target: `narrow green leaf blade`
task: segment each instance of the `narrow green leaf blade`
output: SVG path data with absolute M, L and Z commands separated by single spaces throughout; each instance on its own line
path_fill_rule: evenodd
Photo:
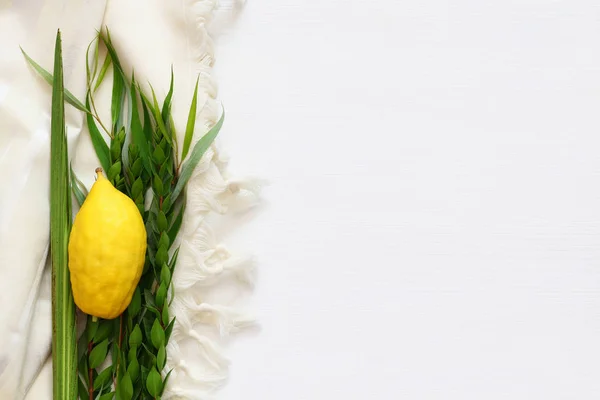
M 189 180 L 195 168 L 210 145 L 214 140 L 218 134 L 223 124 L 225 114 L 224 111 L 221 117 L 215 126 L 208 131 L 195 145 L 188 160 L 184 163 L 177 183 L 172 193 L 171 192 L 172 199 L 176 200 Z
M 178 213 L 173 221 L 173 222 L 168 232 L 168 236 L 171 242 L 174 242 L 181 227 L 183 219 L 185 208 L 185 202 L 182 202 L 182 204 L 178 211 L 177 210 Z
M 123 121 L 123 115 L 125 92 L 125 79 L 124 77 L 118 68 L 113 68 L 114 75 L 113 78 L 113 82 L 111 104 L 111 108 L 112 126 L 115 131 L 117 131 L 121 128 Z
M 174 81 L 174 77 L 173 66 L 171 66 L 171 74 L 170 87 L 164 102 L 161 114 L 163 122 L 169 120 L 170 113 L 171 107 L 171 102 L 173 93 Z
M 125 75 L 116 51 L 112 43 L 109 30 L 107 29 L 105 33 L 100 36 L 105 45 L 110 56 L 112 60 L 114 66 L 122 76 L 126 76 Z
M 97 126 L 91 114 L 86 115 L 87 124 L 93 146 L 97 156 L 104 171 L 108 171 L 110 167 L 110 151 L 108 145 L 104 139 Z M 86 99 L 86 105 L 89 107 L 90 104 L 89 95 Z
M 197 98 L 198 90 L 199 76 L 197 79 L 193 97 L 189 112 L 184 140 L 181 160 L 185 160 L 185 158 L 188 153 L 191 143 L 193 137 L 196 119 L 197 109 Z
M 70 168 L 71 183 L 72 191 L 78 203 L 79 207 L 82 206 L 88 193 L 87 190 L 81 181 L 77 177 L 74 172 L 72 166 Z
M 140 156 L 143 164 L 147 171 L 151 171 L 149 148 L 149 143 L 145 136 L 143 128 L 141 124 L 137 103 L 138 97 L 135 83 L 132 81 L 131 88 L 131 128 L 132 142 L 138 147 Z
M 69 186 L 69 172 L 64 109 L 65 96 L 62 65 L 62 48 L 60 31 L 57 31 L 54 60 L 54 67 L 55 75 L 52 81 L 51 131 L 50 202 L 50 236 L 52 267 L 52 314 L 53 326 L 52 345 L 53 367 L 53 394 L 55 399 L 75 399 L 78 392 L 77 365 L 77 341 L 75 321 L 75 306 L 71 289 L 68 265 L 68 244 L 70 221 L 71 216 L 69 212 L 70 208 L 71 190 Z
M 111 60 L 110 56 L 107 55 L 101 68 L 98 78 L 94 87 L 93 92 L 96 92 L 100 86 L 104 79 L 106 73 L 111 64 Z
M 89 397 L 88 391 L 81 377 L 79 377 L 78 382 L 78 388 L 79 398 L 81 399 L 85 399 Z
M 168 132 L 167 131 L 164 122 L 160 113 L 160 109 L 156 96 L 155 92 L 152 86 L 150 85 L 152 93 L 153 99 L 153 106 L 154 116 L 160 132 L 161 132 L 169 144 L 173 143 L 172 142 Z
M 170 376 L 173 371 L 173 369 L 171 369 L 166 375 L 163 382 L 163 387 L 161 393 L 161 397 L 167 385 L 168 380 Z
M 93 383 L 93 386 L 94 390 L 98 390 L 108 382 L 112 376 L 112 366 L 108 366 L 108 367 L 98 374 Z
M 51 85 L 53 85 L 53 75 L 46 70 L 37 63 L 21 48 L 22 53 L 28 62 L 34 69 L 45 81 Z M 68 90 L 64 90 L 64 98 L 66 102 L 83 112 L 90 113 L 89 107 L 87 107 L 80 101 L 70 92 Z

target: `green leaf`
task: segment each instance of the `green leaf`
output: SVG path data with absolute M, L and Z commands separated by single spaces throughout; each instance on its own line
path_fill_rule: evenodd
M 131 196 L 134 200 L 135 199 L 142 194 L 143 188 L 143 184 L 142 180 L 139 176 L 133 184 L 131 190 Z
M 163 325 L 167 325 L 168 326 L 170 316 L 169 315 L 169 308 L 167 307 L 163 307 L 162 314 L 162 321 Z M 165 335 L 166 337 L 166 333 L 165 331 Z M 167 341 L 168 343 L 168 340 Z
M 173 370 L 172 368 L 166 375 L 163 382 L 163 389 L 160 394 L 162 396 L 167 385 L 168 380 Z
M 102 83 L 106 73 L 111 64 L 111 60 L 110 56 L 106 56 L 103 64 L 99 74 L 98 78 L 94 87 L 93 92 L 96 92 Z
M 168 285 L 168 284 L 164 283 L 164 282 L 160 284 L 158 289 L 157 292 L 155 300 L 157 305 L 162 308 L 164 304 L 166 297 Z
M 111 58 L 114 66 L 121 75 L 125 77 L 125 75 L 116 51 L 112 43 L 109 30 L 107 29 L 105 33 L 101 34 L 100 38 L 101 38 L 104 43 Z
M 164 190 L 162 181 L 158 175 L 154 175 L 154 179 L 153 184 L 154 190 L 157 195 L 157 196 L 161 196 Z
M 152 155 L 154 163 L 158 165 L 163 164 L 166 158 L 165 152 L 163 150 L 160 146 L 156 146 Z
M 79 397 L 80 399 L 84 399 L 89 398 L 89 394 L 87 389 L 83 381 L 81 375 L 78 380 L 78 389 Z
M 176 318 L 174 317 L 168 325 L 166 329 L 165 330 L 165 338 L 166 342 L 168 342 L 170 338 L 174 326 L 175 320 Z
M 155 257 L 156 261 L 156 262 L 159 266 L 167 262 L 168 260 L 168 252 L 166 247 L 160 247 L 157 252 Z
M 102 341 L 110 336 L 112 332 L 113 324 L 111 320 L 100 320 L 99 323 L 96 334 L 95 333 L 93 341 L 95 344 Z
M 86 333 L 86 337 L 88 342 L 92 340 L 98 329 L 99 321 L 97 320 L 94 321 L 92 317 L 88 316 L 85 329 Z
M 71 222 L 71 188 L 69 184 L 69 170 L 64 109 L 65 95 L 63 77 L 62 50 L 61 34 L 58 30 L 56 37 L 54 59 L 54 70 L 55 74 L 52 80 L 51 132 L 50 155 L 50 241 L 52 272 L 52 307 L 53 333 L 52 337 L 53 390 L 54 398 L 67 399 L 74 399 L 77 395 L 78 390 L 77 369 L 77 337 L 75 321 L 75 306 L 72 295 L 68 265 L 68 244 Z
M 79 374 L 82 378 L 85 385 L 87 386 L 89 384 L 88 379 L 88 366 L 87 355 L 88 354 L 84 353 L 79 360 L 78 365 L 78 370 Z M 85 351 L 87 351 L 87 344 L 85 347 Z
M 170 210 L 172 205 L 170 192 L 169 194 L 167 194 L 163 201 L 162 208 L 162 209 L 165 213 L 169 213 Z M 170 190 L 169 186 L 165 191 L 169 191 Z
M 168 121 L 168 119 L 170 115 L 171 105 L 171 101 L 173 93 L 174 79 L 173 66 L 171 66 L 171 74 L 170 87 L 167 95 L 163 104 L 163 106 L 161 116 L 163 121 Z
M 131 90 L 131 124 L 132 142 L 138 147 L 140 156 L 147 171 L 151 171 L 149 151 L 149 143 L 144 133 L 139 116 L 137 101 L 138 97 L 137 96 L 136 85 L 132 81 Z
M 161 210 L 160 210 L 157 216 L 157 226 L 160 232 L 166 231 L 168 227 L 168 224 L 167 219 L 165 213 Z
M 128 354 L 128 358 L 129 362 L 134 361 L 132 360 L 137 359 L 137 345 L 133 345 L 135 346 L 130 346 L 130 348 Z M 131 345 L 131 340 L 130 343 Z
M 160 237 L 157 247 L 159 248 L 163 247 L 165 248 L 169 248 L 170 244 L 170 241 L 168 235 L 164 232 L 163 232 Z
M 121 400 L 130 400 L 133 396 L 133 388 L 132 381 L 130 377 L 127 373 L 125 373 L 118 386 L 118 390 Z
M 171 226 L 168 233 L 170 238 L 171 242 L 174 242 L 176 238 L 180 228 L 182 224 L 185 208 L 185 202 L 182 202 L 182 204 L 179 208 Z
M 86 114 L 86 120 L 92 143 L 97 156 L 103 169 L 107 172 L 110 167 L 110 154 L 108 146 L 102 135 L 99 130 L 94 119 L 91 114 Z M 89 95 L 86 99 L 86 105 L 89 106 L 90 104 Z
M 154 366 L 152 368 L 148 375 L 146 382 L 146 387 L 148 391 L 151 396 L 155 397 L 159 396 L 162 391 L 163 387 L 161 376 L 158 372 Z
M 45 81 L 51 85 L 53 85 L 53 75 L 46 70 L 29 57 L 29 55 L 21 48 L 22 53 L 28 62 L 34 69 Z M 71 105 L 76 108 L 83 112 L 90 113 L 89 107 L 87 107 L 80 101 L 70 92 L 68 90 L 64 90 L 64 100 Z
M 120 352 L 118 347 L 113 341 L 113 346 L 110 347 L 111 355 L 111 361 L 113 366 L 115 366 L 119 363 L 118 362 L 120 356 Z M 117 371 L 116 366 L 114 372 L 117 376 L 119 373 L 119 371 Z
M 181 160 L 185 159 L 188 153 L 191 143 L 193 137 L 196 119 L 197 113 L 197 98 L 198 90 L 199 76 L 198 76 L 194 92 L 193 97 L 188 116 L 185 135 L 184 140 Z
M 151 103 L 138 86 L 138 90 L 141 96 L 143 109 L 144 119 L 144 134 L 148 142 L 152 142 L 153 132 L 153 128 L 152 124 L 151 115 L 154 115 L 153 107 Z
M 141 387 L 144 388 L 144 395 L 145 393 L 145 389 L 147 378 L 149 371 L 149 367 L 148 369 L 145 365 L 141 364 L 140 367 L 140 373 Z M 145 400 L 147 397 L 145 396 L 140 397 Z
M 94 55 L 93 66 L 94 64 L 93 74 L 90 70 L 89 64 L 89 52 L 91 48 L 94 43 L 98 44 L 97 37 L 95 37 L 88 45 L 86 52 L 85 58 L 86 62 L 86 76 L 88 85 L 92 82 L 95 75 L 97 69 L 98 55 L 98 46 L 94 47 L 95 53 L 94 51 Z
M 157 368 L 160 372 L 163 369 L 166 363 L 166 350 L 164 345 L 161 345 L 158 350 L 157 355 Z
M 180 248 L 181 247 L 177 247 L 173 253 L 173 255 L 169 263 L 169 267 L 171 271 L 172 274 L 174 270 L 174 269 L 178 256 Z
M 142 333 L 138 323 L 136 324 L 133 330 L 130 335 L 129 340 L 129 344 L 131 348 L 141 345 L 142 341 Z M 138 288 L 135 290 L 137 291 L 140 289 Z
M 135 357 L 129 364 L 128 368 L 127 369 L 127 374 L 130 376 L 132 381 L 135 382 L 139 376 L 140 366 L 138 361 Z
M 163 283 L 168 286 L 171 282 L 171 273 L 169 268 L 167 264 L 163 264 L 163 266 L 161 270 L 160 278 Z
M 136 159 L 136 161 L 139 156 L 139 149 L 135 143 L 130 143 L 129 146 L 129 157 L 131 160 Z
M 154 301 L 154 297 L 152 293 L 149 289 L 144 289 L 144 298 L 146 305 L 152 306 L 156 306 L 155 302 Z
M 160 318 L 160 314 L 157 308 L 154 306 L 147 305 L 146 308 L 149 311 L 157 317 L 155 318 Z
M 171 194 L 173 199 L 177 199 L 189 180 L 195 168 L 204 154 L 218 134 L 223 124 L 225 113 L 223 113 L 220 119 L 214 127 L 212 128 L 196 143 L 188 160 L 182 165 L 182 169 L 178 180 L 176 186 Z
M 94 380 L 93 385 L 94 390 L 98 390 L 102 387 L 107 383 L 108 383 L 110 379 L 112 376 L 112 366 L 109 366 L 106 368 L 100 373 L 98 375 Z
M 88 193 L 87 190 L 83 184 L 76 176 L 73 170 L 72 165 L 70 168 L 70 179 L 71 183 L 72 191 L 80 207 L 81 207 Z
M 121 160 L 122 146 L 122 142 L 121 142 L 115 138 L 111 141 L 110 148 L 111 162 L 114 163 Z
M 171 143 L 171 139 L 167 131 L 161 116 L 160 114 L 160 110 L 156 95 L 152 86 L 153 85 L 150 85 L 152 93 L 153 99 L 153 104 L 152 111 L 153 109 L 155 119 L 160 131 L 165 139 L 170 143 Z
M 108 339 L 105 339 L 93 348 L 89 356 L 89 368 L 97 368 L 106 358 L 108 351 Z
M 123 122 L 123 117 L 124 101 L 126 92 L 125 85 L 125 79 L 121 72 L 117 68 L 113 68 L 114 74 L 113 79 L 113 83 L 111 101 L 111 117 L 113 129 L 117 130 L 122 126 Z
M 137 287 L 134 292 L 132 299 L 128 307 L 128 313 L 130 317 L 134 317 L 138 315 L 138 314 L 141 309 L 141 293 L 139 287 Z
M 107 176 L 110 181 L 114 181 L 115 179 L 121 172 L 122 165 L 120 161 L 112 165 L 108 171 Z
M 165 335 L 164 331 L 159 322 L 157 318 L 155 320 L 152 327 L 151 334 L 151 341 L 155 348 L 159 348 L 160 346 L 165 344 Z
M 135 160 L 135 162 L 131 165 L 130 170 L 134 177 L 139 177 L 141 173 L 142 169 L 142 163 L 140 158 L 139 158 Z
M 160 167 L 158 174 L 164 182 L 169 182 L 172 180 L 173 176 L 170 174 L 169 167 L 173 163 L 169 162 L 164 162 Z M 167 187 L 170 187 L 169 183 L 168 185 L 167 183 Z
M 114 398 L 115 392 L 111 392 L 106 394 L 105 394 L 101 396 L 98 400 L 113 400 Z M 84 399 L 85 399 L 85 397 L 81 398 Z

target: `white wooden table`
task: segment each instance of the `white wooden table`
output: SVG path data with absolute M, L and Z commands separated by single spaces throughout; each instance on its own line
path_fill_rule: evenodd
M 221 140 L 232 159 L 233 170 L 253 173 L 272 181 L 265 193 L 266 203 L 229 242 L 257 253 L 262 273 L 252 302 L 261 317 L 262 331 L 244 335 L 229 351 L 233 361 L 231 381 L 219 399 L 305 400 L 338 399 L 483 400 L 590 400 L 600 398 L 600 19 L 600 5 L 594 1 L 509 0 L 505 1 L 444 0 L 250 0 L 234 26 L 217 37 L 217 70 L 220 91 L 228 116 Z

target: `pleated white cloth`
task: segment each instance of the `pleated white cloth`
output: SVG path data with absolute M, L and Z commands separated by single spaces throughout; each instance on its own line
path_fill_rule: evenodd
M 216 0 L 16 0 L 0 0 L 0 395 L 0 399 L 51 399 L 52 379 L 50 359 L 51 315 L 49 266 L 46 262 L 49 236 L 49 167 L 50 87 L 29 68 L 22 55 L 19 46 L 50 71 L 53 61 L 53 49 L 56 30 L 61 29 L 63 40 L 65 86 L 80 99 L 85 99 L 85 51 L 97 31 L 107 26 L 127 73 L 134 69 L 137 82 L 151 82 L 161 99 L 167 92 L 172 64 L 175 72 L 173 115 L 178 134 L 183 133 L 196 78 L 200 76 L 195 140 L 202 136 L 220 115 L 216 86 L 212 78 L 213 48 L 206 27 L 217 6 Z M 176 295 L 170 311 L 178 320 L 169 344 L 167 370 L 173 369 L 164 398 L 206 399 L 226 378 L 227 362 L 218 345 L 219 337 L 252 323 L 252 319 L 223 300 L 212 295 L 214 287 L 228 280 L 251 283 L 253 275 L 253 259 L 232 254 L 216 238 L 211 227 L 216 223 L 213 216 L 253 205 L 257 199 L 258 185 L 252 180 L 231 179 L 226 172 L 226 164 L 214 144 L 204 157 L 189 184 L 187 211 L 179 240 L 181 249 L 174 281 Z M 70 156 L 75 172 L 89 189 L 94 179 L 94 169 L 99 165 L 86 129 L 82 113 L 67 105 L 66 116 Z M 111 85 L 109 76 L 97 96 L 101 116 L 107 120 Z

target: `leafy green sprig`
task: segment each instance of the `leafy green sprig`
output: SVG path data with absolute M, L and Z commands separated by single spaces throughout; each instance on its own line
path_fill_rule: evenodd
M 89 61 L 89 50 L 94 48 L 91 65 L 86 68 L 88 86 L 85 105 L 67 90 L 63 91 L 65 101 L 85 113 L 89 134 L 100 164 L 115 187 L 133 199 L 143 217 L 147 229 L 148 249 L 142 276 L 128 308 L 119 318 L 112 320 L 100 320 L 88 317 L 84 333 L 80 338 L 78 365 L 80 398 L 105 400 L 158 399 L 164 391 L 170 372 L 163 377 L 162 373 L 166 364 L 166 348 L 176 320 L 169 315 L 168 299 L 173 297 L 172 280 L 179 249 L 173 246 L 183 220 L 185 209 L 185 188 L 195 168 L 222 127 L 224 116 L 192 147 L 197 109 L 198 80 L 192 98 L 180 159 L 178 152 L 178 144 L 171 111 L 174 75 L 172 71 L 170 87 L 161 107 L 153 89 L 150 97 L 145 94 L 133 77 L 126 77 L 108 32 L 100 35 L 90 46 L 86 55 Z M 103 123 L 98 114 L 93 95 L 101 85 L 106 73 L 112 66 L 113 74 L 110 124 Z M 87 191 L 71 170 L 72 191 L 81 206 Z M 35 70 L 51 85 L 54 77 L 34 61 L 23 51 L 24 56 Z M 100 43 L 106 47 L 107 54 L 101 66 L 98 59 Z M 150 205 L 149 209 L 144 208 L 148 198 Z M 101 130 L 109 137 L 108 144 Z M 125 125 L 126 116 L 130 122 Z

